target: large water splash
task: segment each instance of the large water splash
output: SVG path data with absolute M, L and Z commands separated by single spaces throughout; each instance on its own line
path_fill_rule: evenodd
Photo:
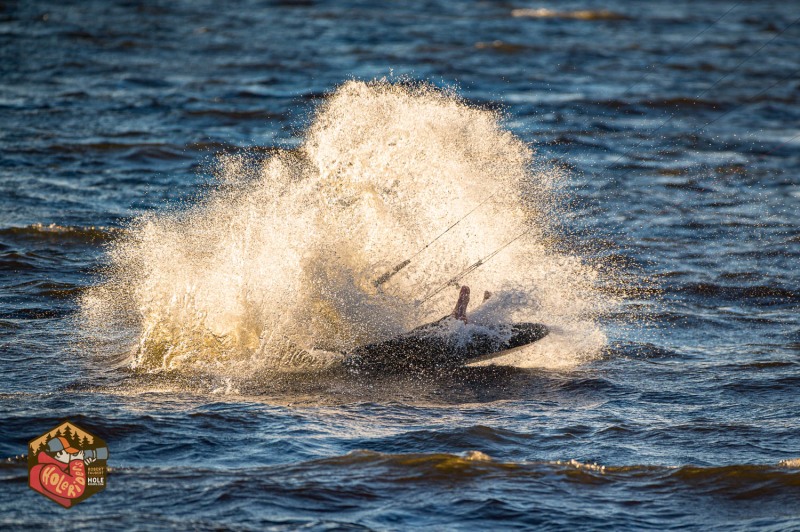
M 300 148 L 276 151 L 261 159 L 240 155 L 219 158 L 218 185 L 199 202 L 186 209 L 142 216 L 110 249 L 110 265 L 101 284 L 89 291 L 81 302 L 86 325 L 102 336 L 128 331 L 132 366 L 141 370 L 178 370 L 193 369 L 234 374 L 301 364 L 313 365 L 305 355 L 312 349 L 341 352 L 364 342 L 380 340 L 450 312 L 458 288 L 449 288 L 421 303 L 435 288 L 528 229 L 526 234 L 462 280 L 477 293 L 490 289 L 495 295 L 474 313 L 474 322 L 487 324 L 518 320 L 545 322 L 555 333 L 508 362 L 521 366 L 569 367 L 598 354 L 606 340 L 595 321 L 612 302 L 597 289 L 598 273 L 575 256 L 551 249 L 552 226 L 558 215 L 552 193 L 563 172 L 536 164 L 532 149 L 502 127 L 499 113 L 473 108 L 451 93 L 422 84 L 349 81 L 337 89 L 317 111 Z M 478 205 L 477 209 L 414 258 L 406 268 L 376 289 L 374 279 L 415 253 Z

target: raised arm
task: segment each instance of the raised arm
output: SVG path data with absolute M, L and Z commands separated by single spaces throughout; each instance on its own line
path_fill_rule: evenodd
M 467 323 L 467 317 L 466 313 L 469 302 L 470 296 L 470 290 L 468 286 L 464 285 L 461 288 L 459 296 L 456 304 L 451 316 L 464 322 Z

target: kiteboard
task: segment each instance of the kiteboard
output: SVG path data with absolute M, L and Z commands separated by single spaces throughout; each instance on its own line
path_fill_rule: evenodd
M 540 340 L 549 334 L 549 329 L 544 324 L 523 322 L 491 327 L 467 326 L 450 316 L 436 322 L 422 326 L 390 339 L 357 347 L 344 354 L 343 365 L 348 368 L 368 372 L 392 373 L 431 369 L 446 369 L 480 362 L 503 356 Z

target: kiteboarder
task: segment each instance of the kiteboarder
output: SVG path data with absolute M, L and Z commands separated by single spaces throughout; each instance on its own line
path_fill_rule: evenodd
M 358 347 L 345 354 L 345 365 L 353 369 L 371 371 L 404 371 L 416 369 L 436 369 L 456 367 L 485 356 L 522 346 L 540 340 L 550 332 L 545 325 L 534 323 L 518 323 L 489 327 L 468 326 L 467 308 L 470 300 L 470 289 L 466 285 L 461 287 L 455 307 L 450 314 L 434 322 L 420 326 L 391 339 Z M 492 295 L 487 291 L 484 295 L 484 302 Z

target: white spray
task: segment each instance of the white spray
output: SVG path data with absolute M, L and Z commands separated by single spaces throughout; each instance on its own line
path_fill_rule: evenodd
M 473 315 L 483 325 L 518 320 L 545 322 L 555 333 L 535 351 L 517 355 L 514 365 L 568 367 L 598 355 L 606 340 L 595 320 L 615 302 L 599 292 L 597 273 L 577 257 L 550 249 L 551 221 L 558 216 L 551 194 L 562 172 L 536 164 L 531 148 L 502 127 L 498 113 L 470 107 L 453 94 L 424 85 L 350 81 L 338 88 L 318 110 L 300 148 L 277 151 L 256 162 L 244 155 L 219 158 L 219 184 L 202 201 L 182 211 L 152 214 L 134 221 L 127 236 L 110 247 L 110 264 L 103 281 L 82 298 L 83 321 L 95 334 L 119 336 L 120 328 L 129 331 L 131 366 L 141 371 L 201 370 L 231 375 L 278 369 L 302 359 L 285 355 L 316 349 L 341 352 L 365 342 L 376 341 L 445 315 L 451 310 L 458 287 L 449 288 L 420 304 L 425 295 L 527 229 L 531 231 L 463 279 L 477 295 L 488 289 L 496 295 Z M 379 276 L 418 251 L 480 203 L 485 202 L 378 289 L 373 283 Z

